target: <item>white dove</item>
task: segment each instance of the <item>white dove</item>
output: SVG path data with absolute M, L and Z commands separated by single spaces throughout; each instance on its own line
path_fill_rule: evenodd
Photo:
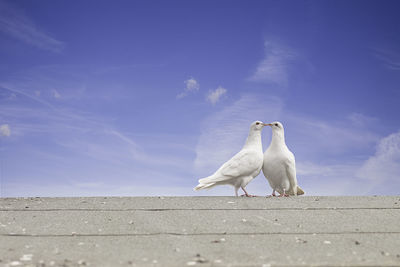
M 228 161 L 221 166 L 213 175 L 199 180 L 199 184 L 193 190 L 208 189 L 218 185 L 225 185 L 225 184 L 234 186 L 235 190 L 235 195 L 238 196 L 238 189 L 241 187 L 245 194 L 245 196 L 250 197 L 250 196 L 245 189 L 246 185 L 260 173 L 263 163 L 263 153 L 261 139 L 261 131 L 266 124 L 265 124 L 260 121 L 256 121 L 251 124 L 249 134 L 245 144 L 240 152 L 239 152 Z
M 283 125 L 279 122 L 274 122 L 265 125 L 271 126 L 272 130 L 272 139 L 270 144 L 264 154 L 264 160 L 262 169 L 263 173 L 273 190 L 272 196 L 275 196 L 275 191 L 279 192 L 280 196 L 297 195 L 301 195 L 305 192 L 299 187 L 297 183 L 295 163 L 295 158 L 293 154 L 286 145 L 285 141 Z

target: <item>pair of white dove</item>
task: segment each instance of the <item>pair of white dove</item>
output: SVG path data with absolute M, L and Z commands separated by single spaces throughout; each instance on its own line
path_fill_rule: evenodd
M 213 175 L 199 180 L 199 184 L 193 190 L 208 189 L 218 185 L 232 185 L 235 189 L 235 195 L 238 196 L 238 191 L 240 187 L 248 198 L 253 195 L 248 194 L 245 188 L 249 182 L 255 178 L 259 174 L 262 168 L 264 175 L 273 189 L 272 196 L 275 196 L 276 190 L 280 195 L 278 196 L 301 195 L 305 192 L 299 187 L 297 183 L 295 163 L 295 158 L 293 154 L 286 145 L 285 141 L 283 125 L 279 122 L 275 122 L 267 124 L 260 121 L 256 121 L 251 124 L 249 134 L 245 144 L 241 150 L 234 156 L 220 167 Z M 272 129 L 272 140 L 267 150 L 263 154 L 261 136 L 261 132 L 264 126 L 270 126 Z

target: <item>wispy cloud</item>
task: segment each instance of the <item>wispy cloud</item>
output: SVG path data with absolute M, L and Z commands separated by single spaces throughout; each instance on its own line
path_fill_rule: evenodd
M 176 97 L 178 99 L 182 98 L 186 96 L 190 93 L 193 93 L 198 91 L 200 87 L 199 83 L 193 78 L 187 79 L 189 80 L 184 81 L 185 87 L 183 92 L 179 93 Z
M 177 184 L 188 184 L 187 178 L 192 176 L 190 167 L 194 156 L 193 146 L 187 144 L 193 140 L 183 136 L 171 138 L 162 133 L 156 133 L 150 137 L 146 134 L 137 133 L 137 127 L 133 125 L 122 130 L 116 126 L 113 118 L 106 113 L 94 113 L 90 107 L 78 105 L 64 94 L 76 91 L 80 84 L 80 75 L 72 75 L 66 84 L 52 82 L 57 75 L 49 74 L 45 70 L 10 78 L 8 82 L 0 82 L 0 95 L 16 94 L 17 98 L 13 102 L 1 98 L 0 123 L 7 122 L 11 127 L 14 143 L 10 142 L 3 144 L 1 149 L 8 152 L 7 159 L 11 162 L 24 163 L 24 171 L 12 167 L 4 177 L 2 186 L 6 195 L 49 195 L 51 188 L 70 190 L 59 193 L 66 195 L 75 195 L 78 191 L 82 195 L 109 194 L 150 195 L 157 194 L 164 185 L 167 190 L 172 183 L 171 190 Z M 49 187 L 35 187 L 34 183 L 57 176 L 57 181 L 49 181 Z M 88 185 L 100 181 L 107 185 L 100 188 L 79 185 L 79 183 Z M 52 88 L 57 88 L 57 93 L 63 98 L 63 102 L 54 101 L 55 93 Z M 106 187 L 110 185 L 112 180 L 114 185 L 113 192 L 107 193 Z M 32 192 L 22 190 L 22 183 L 27 187 L 34 187 Z M 29 179 L 23 178 L 25 171 L 30 173 Z M 192 185 L 186 187 L 186 192 L 191 192 Z M 91 92 L 83 92 L 85 98 Z M 180 193 L 184 192 L 181 186 Z
M 373 50 L 373 54 L 376 58 L 380 60 L 386 68 L 391 70 L 398 71 L 400 70 L 400 52 L 395 50 L 396 49 L 385 48 L 387 49 L 380 48 L 376 48 L 374 49 Z
M 288 85 L 289 77 L 289 67 L 290 61 L 296 58 L 296 54 L 292 49 L 288 47 L 278 43 L 269 41 L 265 41 L 264 45 L 265 49 L 265 55 L 264 59 L 260 62 L 255 72 L 249 79 L 251 81 L 268 83 L 272 83 L 281 86 L 285 87 Z
M 400 131 L 392 134 L 388 136 L 383 138 L 379 141 L 375 155 L 371 156 L 361 167 L 357 173 L 358 178 L 363 178 L 365 183 L 370 182 L 376 183 L 376 186 L 380 185 L 384 189 L 386 186 L 386 190 L 393 188 L 400 188 L 400 182 L 399 178 L 400 170 Z
M 354 125 L 362 127 L 370 125 L 377 122 L 378 119 L 375 117 L 370 116 L 357 112 L 353 112 L 355 113 L 352 113 L 347 117 Z
M 59 92 L 55 89 L 53 89 L 52 92 L 53 97 L 57 99 L 61 98 L 61 96 Z
M 29 17 L 25 15 L 23 11 L 18 8 L 10 3 L 11 2 L 0 1 L 0 31 L 1 31 L 15 38 L 28 44 L 44 50 L 55 52 L 59 52 L 63 50 L 65 46 L 64 43 L 52 37 L 37 26 Z
M 210 91 L 207 96 L 207 100 L 213 104 L 214 105 L 216 104 L 223 95 L 227 93 L 227 89 L 224 88 L 220 86 L 217 89 L 213 90 Z
M 8 91 L 17 95 L 21 95 L 26 97 L 36 102 L 48 107 L 54 110 L 55 108 L 53 105 L 44 100 L 39 97 L 40 96 L 40 92 L 38 95 L 35 91 L 35 95 L 31 95 L 31 94 L 24 91 L 25 90 L 18 89 L 11 85 L 7 83 L 4 83 L 0 82 L 0 90 L 2 89 Z
M 4 125 L 0 125 L 0 136 L 7 136 L 7 137 L 11 135 L 11 131 L 9 125 L 7 124 L 2 124 Z

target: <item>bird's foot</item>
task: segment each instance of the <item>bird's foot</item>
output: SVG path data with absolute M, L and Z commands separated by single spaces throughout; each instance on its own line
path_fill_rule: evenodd
M 244 194 L 242 195 L 241 196 L 241 197 L 245 196 L 246 197 L 258 197 L 256 195 Z
M 274 193 L 270 195 L 273 197 L 276 197 L 276 194 Z
M 277 197 L 289 197 L 289 195 L 285 193 L 283 194 L 281 194 Z

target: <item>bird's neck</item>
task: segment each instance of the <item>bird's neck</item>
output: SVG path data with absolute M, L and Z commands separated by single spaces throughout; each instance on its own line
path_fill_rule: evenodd
M 244 148 L 259 147 L 261 150 L 262 152 L 261 134 L 261 131 L 251 131 L 248 136 L 248 137 L 244 146 Z
M 272 138 L 270 146 L 272 148 L 285 148 L 286 146 L 284 134 L 283 132 L 277 132 L 273 131 L 272 136 Z

